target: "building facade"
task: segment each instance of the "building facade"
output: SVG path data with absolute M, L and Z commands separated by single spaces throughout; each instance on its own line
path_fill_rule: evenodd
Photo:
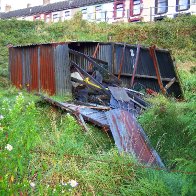
M 41 20 L 47 22 L 55 22 L 67 20 L 71 19 L 74 15 L 76 13 L 80 11 L 82 13 L 83 19 L 93 22 L 106 22 L 110 23 L 121 22 L 137 22 L 142 21 L 144 22 L 161 20 L 166 17 L 174 18 L 180 14 L 196 14 L 196 0 L 81 0 L 71 0 L 56 2 L 48 0 L 43 0 L 43 4 L 41 5 L 31 7 L 29 3 L 26 8 L 18 10 L 11 11 L 11 5 L 6 5 L 5 12 L 0 13 L 0 19 L 6 19 L 15 18 L 21 20 L 28 20 L 32 21 Z

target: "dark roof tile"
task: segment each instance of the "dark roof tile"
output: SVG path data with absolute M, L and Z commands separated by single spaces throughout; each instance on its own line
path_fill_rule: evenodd
M 96 4 L 106 3 L 110 2 L 114 2 L 114 0 L 67 0 L 69 1 L 64 1 L 51 4 L 38 6 L 27 8 L 17 10 L 8 12 L 6 13 L 0 13 L 0 17 L 1 19 L 5 19 L 17 17 L 29 16 L 38 14 L 42 13 L 46 13 L 63 10 L 75 8 L 91 5 Z

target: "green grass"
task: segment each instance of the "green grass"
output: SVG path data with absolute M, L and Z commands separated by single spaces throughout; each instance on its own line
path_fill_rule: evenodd
M 0 125 L 1 129 L 0 136 L 1 141 L 0 148 L 0 164 L 1 168 L 0 175 L 0 191 L 1 195 L 20 194 L 20 193 L 34 195 L 41 194 L 54 195 L 67 194 L 108 195 L 141 195 L 146 194 L 173 195 L 186 193 L 190 193 L 191 189 L 191 185 L 185 175 L 169 173 L 162 171 L 155 171 L 151 169 L 146 169 L 133 166 L 137 163 L 132 157 L 124 154 L 119 154 L 111 137 L 102 130 L 89 125 L 89 132 L 84 132 L 73 117 L 49 106 L 44 104 L 40 99 L 32 95 L 30 96 L 23 92 L 19 92 L 15 89 L 11 88 L 7 90 L 1 89 L 0 103 L 1 103 L 0 113 L 4 118 L 0 120 Z M 68 185 L 62 185 L 62 182 L 66 183 L 71 179 L 75 180 L 79 183 L 77 187 L 73 188 Z M 8 144 L 12 145 L 14 150 L 9 151 L 4 148 Z M 35 183 L 34 189 L 30 185 L 31 182 Z

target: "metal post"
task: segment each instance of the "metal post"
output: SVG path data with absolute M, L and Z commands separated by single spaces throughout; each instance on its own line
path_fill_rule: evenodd
M 162 91 L 163 94 L 166 94 L 166 90 L 163 85 L 161 75 L 159 68 L 158 60 L 156 54 L 156 46 L 153 46 L 149 48 L 150 55 L 153 61 L 154 66 L 158 81 L 159 86 L 161 91 Z
M 105 11 L 105 22 L 107 22 L 107 11 Z
M 150 22 L 152 22 L 152 7 L 150 7 Z
M 125 53 L 126 43 L 124 43 L 124 46 L 122 52 L 120 64 L 120 67 L 118 75 L 118 76 L 119 81 L 121 76 L 122 70 L 122 69 L 124 61 L 124 57 Z
M 98 43 L 96 47 L 92 57 L 96 58 L 99 48 L 100 44 Z M 92 71 L 93 66 L 91 62 L 89 66 L 89 71 Z
M 131 89 L 133 87 L 135 76 L 138 64 L 139 64 L 140 48 L 141 48 L 139 44 L 137 47 L 136 61 L 134 67 L 133 73 L 131 81 Z

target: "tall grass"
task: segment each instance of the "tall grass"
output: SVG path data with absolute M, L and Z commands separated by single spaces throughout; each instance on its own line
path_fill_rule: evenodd
M 136 161 L 129 155 L 123 154 L 119 154 L 114 145 L 112 138 L 101 130 L 90 126 L 90 132 L 84 132 L 73 117 L 69 114 L 63 114 L 59 111 L 51 107 L 46 105 L 36 97 L 24 93 L 19 93 L 14 89 L 5 90 L 1 89 L 1 95 L 8 94 L 9 100 L 4 96 L 0 96 L 0 102 L 2 106 L 0 110 L 1 119 L 0 124 L 1 129 L 0 134 L 0 157 L 1 155 L 0 164 L 0 195 L 23 194 L 35 195 L 39 194 L 56 195 L 81 195 L 85 194 L 90 195 L 144 195 L 148 194 L 157 195 L 173 195 L 186 193 L 190 192 L 190 183 L 186 180 L 184 175 L 168 173 L 164 171 L 157 171 L 135 167 Z M 75 187 L 70 187 L 69 180 L 75 180 L 79 185 Z M 14 148 L 9 151 L 5 148 L 8 144 Z
M 178 169 L 189 172 L 196 172 L 196 167 L 195 163 L 196 159 L 196 120 L 196 112 L 195 81 L 195 73 L 191 73 L 187 71 L 180 70 L 180 76 L 185 95 L 185 100 L 180 102 L 177 101 L 173 98 L 167 98 L 160 95 L 150 100 L 152 103 L 152 107 L 147 110 L 139 119 L 146 132 L 150 139 L 153 145 L 159 153 L 168 168 L 173 169 Z M 193 175 L 186 179 L 190 182 L 191 190 L 190 194 L 194 195 L 196 193 L 195 182 L 195 176 Z

